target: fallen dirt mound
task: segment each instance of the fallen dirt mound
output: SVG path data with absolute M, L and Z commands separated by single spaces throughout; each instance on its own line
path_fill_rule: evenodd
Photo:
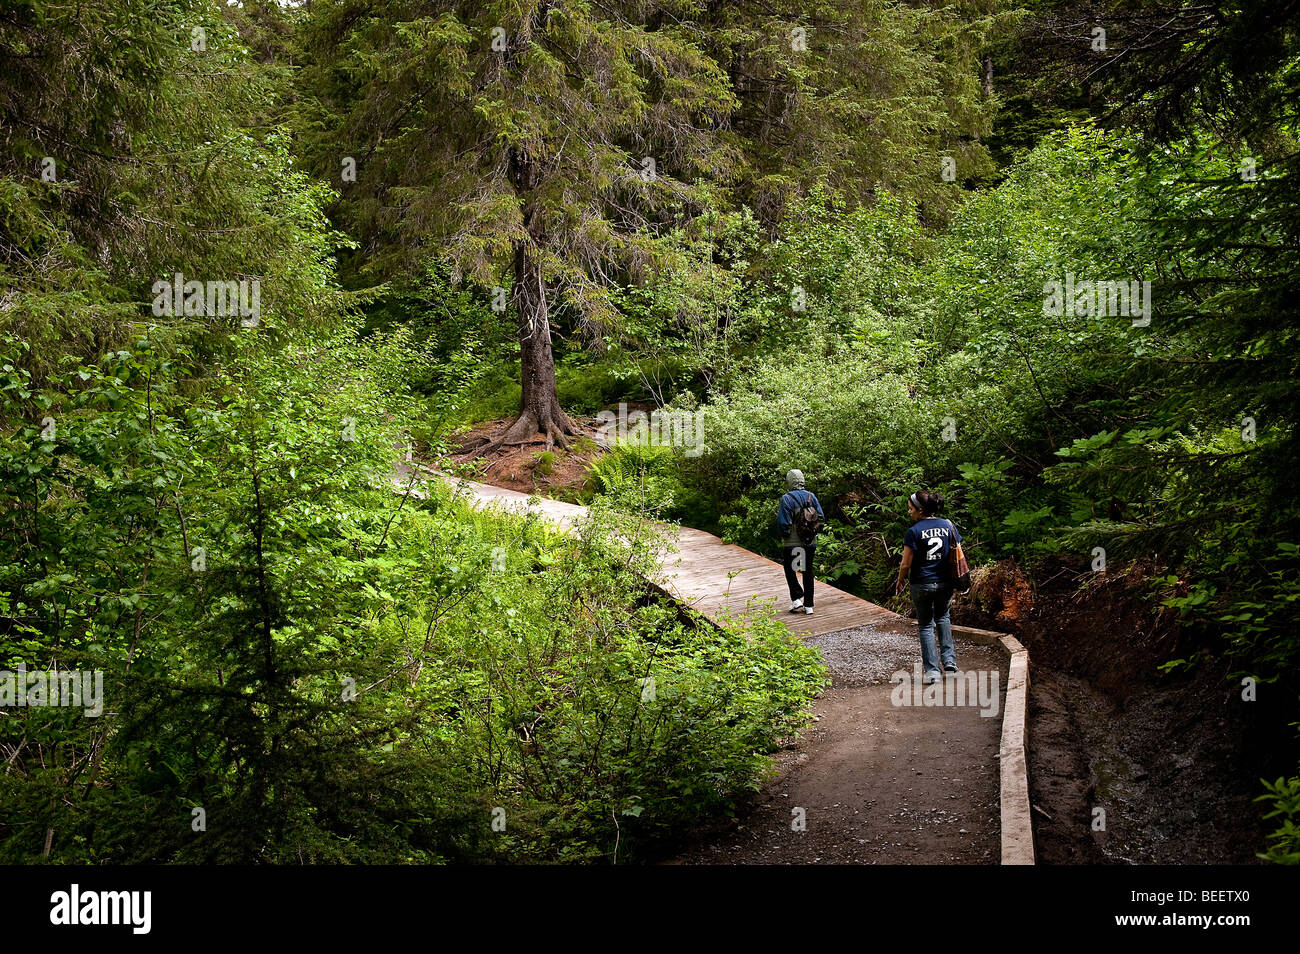
M 971 575 L 971 591 L 964 599 L 974 602 L 988 618 L 990 627 L 1000 630 L 1016 625 L 1029 616 L 1033 607 L 1033 588 L 1029 579 L 1012 559 L 995 564 L 980 566 L 973 569 Z

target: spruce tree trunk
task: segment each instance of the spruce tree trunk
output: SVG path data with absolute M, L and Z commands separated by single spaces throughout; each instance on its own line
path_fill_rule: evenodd
M 519 415 L 502 436 L 494 440 L 489 447 L 528 443 L 543 436 L 548 450 L 557 443 L 563 447 L 577 430 L 562 409 L 558 401 L 544 276 L 534 250 L 544 246 L 541 224 L 536 216 L 535 195 L 541 179 L 541 169 L 524 150 L 511 149 L 508 157 L 511 176 L 516 193 L 522 198 L 523 224 L 530 240 L 516 242 L 514 249 L 514 281 L 513 296 L 516 309 L 521 360 L 521 402 Z
M 578 432 L 561 407 L 557 395 L 545 284 L 539 265 L 521 242 L 516 246 L 514 266 L 515 278 L 513 294 L 515 301 L 520 345 L 522 394 L 519 415 L 495 445 L 527 443 L 544 436 L 548 449 L 557 444 L 567 447 L 568 437 Z

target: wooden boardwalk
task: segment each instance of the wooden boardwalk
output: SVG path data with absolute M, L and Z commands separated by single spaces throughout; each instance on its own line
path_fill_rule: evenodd
M 716 622 L 727 616 L 746 617 L 764 601 L 774 601 L 778 616 L 794 634 L 801 636 L 824 634 L 870 624 L 899 623 L 906 618 L 817 580 L 814 588 L 815 612 L 812 616 L 787 613 L 789 601 L 782 565 L 696 529 L 664 525 L 679 549 L 666 555 L 660 578 L 652 581 L 670 595 Z M 536 511 L 564 530 L 571 530 L 585 515 L 588 508 L 545 498 L 530 506 L 528 495 L 502 488 L 438 474 L 468 496 L 475 507 L 497 507 L 516 512 Z

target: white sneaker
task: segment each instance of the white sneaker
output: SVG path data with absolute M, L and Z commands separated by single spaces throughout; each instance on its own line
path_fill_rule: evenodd
M 791 613 L 798 613 L 802 611 L 803 605 L 803 599 L 799 599 L 792 602 L 789 611 Z
M 803 613 L 806 615 L 813 615 L 814 611 L 813 607 L 809 606 L 803 607 Z

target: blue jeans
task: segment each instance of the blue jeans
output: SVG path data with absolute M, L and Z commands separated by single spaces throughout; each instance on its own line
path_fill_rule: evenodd
M 951 582 L 911 584 L 910 591 L 918 622 L 924 669 L 926 674 L 940 672 L 940 658 L 936 655 L 935 630 L 937 624 L 939 639 L 939 649 L 943 666 L 956 666 L 955 650 L 949 614 L 949 606 L 953 591 Z

